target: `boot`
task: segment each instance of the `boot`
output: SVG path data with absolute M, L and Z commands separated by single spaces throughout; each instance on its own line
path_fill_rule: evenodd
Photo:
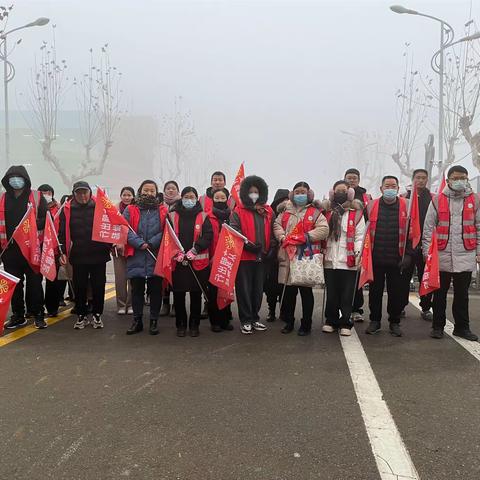
M 142 317 L 134 317 L 133 321 L 129 329 L 127 330 L 126 334 L 128 335 L 132 335 L 140 332 L 143 331 L 143 326 Z
M 152 335 L 156 335 L 159 333 L 158 329 L 157 320 L 155 319 L 150 319 L 150 323 L 149 334 Z

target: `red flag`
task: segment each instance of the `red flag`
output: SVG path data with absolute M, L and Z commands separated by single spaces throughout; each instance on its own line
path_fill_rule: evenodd
M 419 290 L 420 296 L 423 296 L 440 288 L 439 260 L 438 253 L 438 243 L 436 230 L 433 230 L 432 236 L 424 271 Z
M 305 235 L 303 223 L 303 220 L 300 220 L 286 237 L 282 244 L 282 249 L 284 247 L 291 261 L 295 255 L 296 251 L 298 245 L 301 245 L 305 243 Z
M 95 201 L 94 219 L 92 233 L 92 240 L 95 241 L 120 245 L 124 245 L 127 243 L 128 233 L 128 223 L 124 217 L 120 215 L 120 214 L 116 208 L 105 195 L 101 189 L 97 187 L 98 195 Z
M 442 172 L 442 179 L 437 191 L 438 194 L 442 193 L 446 185 L 446 183 L 445 172 Z
M 244 245 L 244 240 L 237 232 L 223 223 L 220 233 L 216 249 L 213 258 L 209 282 L 218 287 L 217 304 L 219 309 L 223 309 L 233 301 L 233 296 L 235 281 Z
M 369 224 L 367 226 L 362 252 L 360 270 L 359 284 L 358 288 L 362 288 L 365 284 L 374 281 L 372 258 L 371 238 L 370 233 Z
M 7 316 L 10 305 L 12 295 L 13 295 L 16 285 L 20 280 L 20 279 L 0 269 L 0 335 L 3 333 L 5 320 Z
M 412 242 L 412 247 L 415 248 L 419 243 L 421 239 L 421 231 L 420 218 L 418 198 L 417 187 L 414 181 L 413 184 L 410 198 L 409 213 L 410 222 L 409 229 L 409 237 Z
M 59 247 L 58 239 L 55 233 L 55 227 L 50 212 L 47 212 L 44 234 L 43 245 L 40 266 L 40 272 L 44 277 L 53 282 L 57 276 L 57 270 L 55 260 L 55 254 Z
M 32 205 L 29 204 L 27 211 L 21 222 L 16 228 L 12 236 L 12 237 L 17 243 L 23 255 L 34 272 L 38 273 L 39 271 L 41 255 L 35 213 Z
M 183 251 L 183 248 L 177 238 L 169 221 L 166 221 L 162 239 L 157 257 L 154 273 L 156 275 L 162 277 L 167 280 L 170 285 L 172 285 L 172 275 L 175 265 L 173 258 L 179 253 Z
M 239 194 L 241 181 L 242 182 L 243 181 L 245 177 L 244 168 L 244 163 L 242 162 L 239 168 L 232 186 L 230 191 L 231 195 L 235 201 L 236 206 L 237 205 L 242 205 Z

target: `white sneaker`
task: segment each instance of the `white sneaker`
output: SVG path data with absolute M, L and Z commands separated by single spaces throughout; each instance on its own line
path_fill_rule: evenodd
M 363 316 L 361 313 L 357 312 L 352 312 L 351 317 L 352 321 L 355 322 L 363 322 L 364 320 Z
M 266 331 L 267 329 L 267 328 L 263 323 L 259 322 L 254 322 L 252 326 L 255 331 Z
M 341 328 L 339 333 L 340 333 L 341 336 L 351 336 L 351 330 L 347 328 Z
M 120 308 L 119 310 L 118 308 L 117 314 L 120 315 L 125 315 L 126 313 L 125 308 Z
M 88 323 L 87 317 L 86 316 L 80 315 L 74 325 L 74 329 L 84 329 L 85 327 Z
M 100 329 L 104 328 L 104 325 L 100 314 L 94 314 L 93 317 L 93 322 L 92 320 L 93 328 L 96 329 Z
M 241 333 L 244 334 L 251 334 L 253 333 L 252 326 L 251 324 L 245 324 L 241 326 Z
M 322 331 L 326 333 L 331 333 L 335 332 L 335 329 L 330 325 L 326 324 L 322 326 Z
M 127 312 L 125 312 L 129 315 L 132 315 L 133 313 L 133 309 L 132 307 L 128 307 Z

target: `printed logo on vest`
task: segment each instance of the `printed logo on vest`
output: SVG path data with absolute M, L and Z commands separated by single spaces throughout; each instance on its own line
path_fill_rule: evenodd
M 471 203 L 469 203 L 468 206 L 469 209 L 473 208 L 473 204 Z
M 309 215 L 311 216 L 308 216 L 308 220 L 311 221 L 313 221 L 313 216 Z
M 198 230 L 200 229 L 200 225 L 198 224 L 194 227 Z

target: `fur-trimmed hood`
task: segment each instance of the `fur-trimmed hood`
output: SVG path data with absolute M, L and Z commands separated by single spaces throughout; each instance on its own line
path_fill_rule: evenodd
M 353 199 L 355 200 L 345 202 L 342 206 L 346 210 L 355 210 L 359 211 L 364 209 L 364 207 L 363 202 L 357 199 Z M 325 211 L 331 211 L 332 209 L 331 201 L 327 199 L 323 199 L 321 203 L 321 208 Z
M 259 198 L 256 204 L 266 204 L 268 199 L 268 186 L 265 181 L 265 180 L 258 176 L 253 175 L 245 177 L 240 186 L 240 198 L 244 206 L 252 208 L 254 205 L 248 195 L 250 187 L 254 186 L 258 188 L 259 192 Z

